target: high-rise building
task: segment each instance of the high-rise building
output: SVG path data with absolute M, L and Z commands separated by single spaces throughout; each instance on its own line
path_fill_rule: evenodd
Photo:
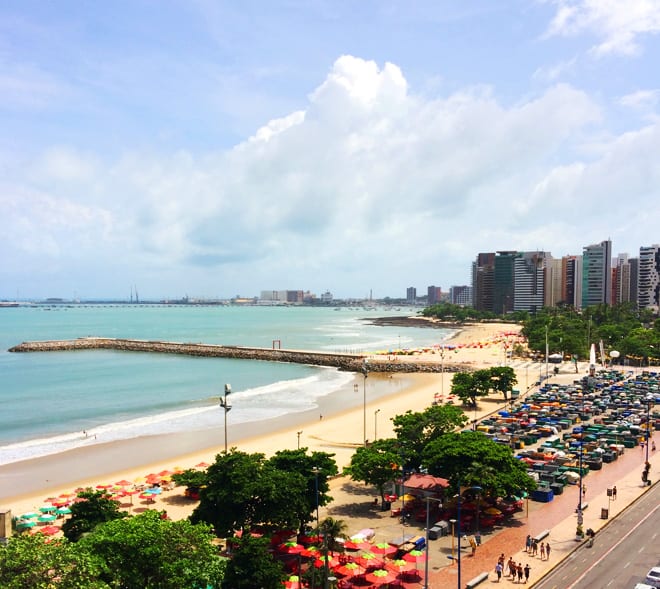
M 638 291 L 639 269 L 639 258 L 631 258 L 628 260 L 630 269 L 630 301 L 636 305 L 638 305 Z
M 440 302 L 442 297 L 442 291 L 441 287 L 431 286 L 427 286 L 427 305 L 434 305 Z
M 471 306 L 473 294 L 472 293 L 472 287 L 465 285 L 461 285 L 459 286 L 454 286 L 450 287 L 450 302 L 453 304 L 463 306 Z
M 583 248 L 582 299 L 582 307 L 585 308 L 592 305 L 597 305 L 602 303 L 611 304 L 612 283 L 611 260 L 611 241 L 607 240 L 597 244 L 592 244 Z
M 415 304 L 417 299 L 416 287 L 408 287 L 406 291 L 406 299 L 408 304 Z
M 562 273 L 561 296 L 560 302 L 573 307 L 576 309 L 581 309 L 582 303 L 582 256 L 575 256 L 571 255 L 562 257 Z
M 547 253 L 546 265 L 545 283 L 544 287 L 545 291 L 544 307 L 556 307 L 562 300 L 563 268 L 563 259 L 553 258 Z
M 657 313 L 660 306 L 660 245 L 654 244 L 654 245 L 640 247 L 637 302 L 640 308 L 645 308 L 650 309 Z
M 513 259 L 514 267 L 513 310 L 534 313 L 541 310 L 545 302 L 546 271 L 550 257 L 548 253 L 540 251 L 533 251 L 529 252 L 519 252 Z
M 630 302 L 630 286 L 631 278 L 629 258 L 628 253 L 619 253 L 616 259 L 613 270 L 613 287 L 612 304 L 616 304 Z
M 479 311 L 494 311 L 493 304 L 494 271 L 495 253 L 479 253 L 476 260 L 472 266 L 472 296 L 473 302 L 472 306 Z
M 514 251 L 498 251 L 495 257 L 494 266 L 493 291 L 493 311 L 497 314 L 506 314 L 514 311 L 514 279 L 515 273 L 514 269 L 515 261 L 519 254 Z

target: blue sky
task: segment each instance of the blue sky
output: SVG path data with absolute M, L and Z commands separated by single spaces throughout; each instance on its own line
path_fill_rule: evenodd
M 614 252 L 637 253 L 640 246 L 660 242 L 660 76 L 660 0 L 529 0 L 341 1 L 333 0 L 48 2 L 7 0 L 0 5 L 0 207 L 0 298 L 127 298 L 136 284 L 142 298 L 253 296 L 270 289 L 331 290 L 337 297 L 405 296 L 405 288 L 469 283 L 471 263 L 478 251 L 546 249 L 556 256 L 581 253 L 583 246 L 611 238 Z

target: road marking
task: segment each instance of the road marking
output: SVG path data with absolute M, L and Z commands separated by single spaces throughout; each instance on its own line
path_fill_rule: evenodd
M 638 550 L 638 553 L 641 553 L 645 548 L 645 546 L 641 546 Z
M 632 528 L 615 544 L 607 551 L 587 569 L 582 574 L 574 583 L 570 585 L 567 589 L 572 589 L 577 586 L 580 581 L 592 570 L 606 558 L 613 551 L 631 535 L 637 528 L 641 524 L 655 513 L 660 507 L 658 504 L 654 509 L 649 512 L 636 526 Z
M 623 569 L 627 568 L 630 564 L 630 561 L 628 561 L 623 567 Z

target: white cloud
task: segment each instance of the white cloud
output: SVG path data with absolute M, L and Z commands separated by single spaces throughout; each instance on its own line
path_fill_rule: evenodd
M 599 38 L 600 42 L 592 48 L 593 54 L 597 56 L 612 54 L 637 55 L 642 51 L 640 40 L 644 35 L 660 33 L 660 2 L 653 0 L 552 0 L 557 6 L 556 13 L 547 30 L 546 35 L 572 36 L 584 33 L 591 34 Z
M 651 110 L 656 107 L 660 98 L 660 89 L 654 89 L 652 90 L 641 90 L 622 96 L 619 100 L 619 104 L 626 107 L 641 110 Z
M 577 63 L 577 58 L 572 58 L 572 59 L 560 62 L 547 66 L 542 66 L 536 69 L 533 75 L 533 79 L 547 83 L 555 83 L 560 79 L 568 75 L 573 74 Z
M 199 156 L 185 151 L 163 156 L 135 151 L 114 162 L 99 163 L 95 157 L 62 147 L 45 152 L 41 165 L 25 166 L 18 190 L 0 192 L 4 228 L 13 227 L 9 241 L 15 258 L 28 257 L 31 267 L 52 258 L 84 258 L 88 272 L 97 276 L 99 293 L 129 274 L 163 289 L 168 284 L 179 295 L 185 281 L 196 279 L 200 294 L 224 294 L 255 294 L 262 288 L 299 286 L 353 296 L 372 286 L 382 294 L 391 294 L 392 274 L 406 285 L 438 276 L 462 276 L 457 282 L 468 281 L 469 261 L 476 252 L 507 248 L 548 248 L 558 255 L 579 252 L 580 245 L 612 235 L 623 221 L 617 206 L 635 196 L 647 212 L 660 178 L 655 147 L 660 143 L 657 125 L 602 142 L 601 151 L 579 159 L 584 144 L 599 133 L 602 113 L 586 93 L 563 83 L 512 106 L 503 106 L 489 87 L 473 87 L 428 100 L 411 92 L 400 68 L 343 55 L 335 64 L 324 81 L 311 93 L 306 108 L 266 123 L 251 137 L 232 149 Z

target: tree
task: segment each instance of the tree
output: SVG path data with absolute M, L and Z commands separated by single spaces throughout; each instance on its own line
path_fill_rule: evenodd
M 431 474 L 448 478 L 455 487 L 466 476 L 467 466 L 476 462 L 482 465 L 488 474 L 479 481 L 473 475 L 470 484 L 477 484 L 493 495 L 504 496 L 525 491 L 532 492 L 536 487 L 536 483 L 526 472 L 526 466 L 513 457 L 509 448 L 493 441 L 480 432 L 467 431 L 459 433 L 449 433 L 430 443 L 425 449 L 423 455 L 423 463 Z
M 50 589 L 54 587 L 58 589 L 107 589 L 111 587 L 100 579 L 101 565 L 95 558 L 64 539 L 47 539 L 41 534 L 24 534 L 9 539 L 6 545 L 0 544 L 0 586 L 4 589 Z
M 515 372 L 511 366 L 504 366 L 502 367 L 492 367 L 489 369 L 490 383 L 491 388 L 497 392 L 501 392 L 505 400 L 507 399 L 507 393 L 512 390 L 513 386 L 518 382 Z
M 394 450 L 394 440 L 381 439 L 365 447 L 358 447 L 351 457 L 350 465 L 344 468 L 344 474 L 348 474 L 353 480 L 362 482 L 375 486 L 383 502 L 385 485 L 393 480 L 396 476 L 400 457 Z
M 317 502 L 320 507 L 326 505 L 333 499 L 329 494 L 329 478 L 334 476 L 339 472 L 333 454 L 315 451 L 308 455 L 306 447 L 299 449 L 278 451 L 269 459 L 269 463 L 279 470 L 301 474 L 305 480 L 306 488 L 304 495 L 304 501 L 300 505 L 300 511 L 297 515 L 300 523 L 300 533 L 303 533 L 304 525 L 313 520 Z
M 217 549 L 212 542 L 214 538 L 209 525 L 203 524 L 194 525 L 185 520 L 175 521 L 162 519 L 160 512 L 149 510 L 139 515 L 102 524 L 80 541 L 81 547 L 102 560 L 104 571 L 101 578 L 107 581 L 110 586 L 125 589 L 179 589 L 183 587 L 195 587 L 218 586 L 224 575 L 225 562 L 217 555 Z
M 125 517 L 126 514 L 120 511 L 117 501 L 111 500 L 109 495 L 103 491 L 96 491 L 89 489 L 78 494 L 78 497 L 84 500 L 73 503 L 71 507 L 71 517 L 63 523 L 62 529 L 64 536 L 69 540 L 74 542 L 80 539 L 83 535 L 92 531 L 98 525 L 102 523 Z
M 287 528 L 298 528 L 300 524 L 300 514 L 305 512 L 307 486 L 305 477 L 301 473 L 279 470 L 260 453 L 249 454 L 232 449 L 230 452 L 216 455 L 216 461 L 207 469 L 207 486 L 200 491 L 200 503 L 191 515 L 191 521 L 195 523 L 204 521 L 213 525 L 218 536 L 225 537 L 230 536 L 237 530 L 247 531 L 258 526 L 268 530 Z
M 452 405 L 433 405 L 420 412 L 413 412 L 409 409 L 405 414 L 396 416 L 393 421 L 397 441 L 399 458 L 398 463 L 409 469 L 417 470 L 420 465 L 420 459 L 422 451 L 427 444 L 448 432 L 465 425 L 469 421 L 460 408 Z
M 232 538 L 232 557 L 227 564 L 223 586 L 233 589 L 281 589 L 284 576 L 284 572 L 282 564 L 274 559 L 268 549 L 270 544 L 263 538 L 256 538 L 247 534 L 240 538 Z
M 184 486 L 188 489 L 193 489 L 198 490 L 207 483 L 207 475 L 206 470 L 188 469 L 182 472 L 173 474 L 172 479 L 177 485 Z
M 325 551 L 338 551 L 343 547 L 339 540 L 346 537 L 347 524 L 342 520 L 335 519 L 331 517 L 326 517 L 319 525 L 318 532 L 323 538 L 323 546 Z

